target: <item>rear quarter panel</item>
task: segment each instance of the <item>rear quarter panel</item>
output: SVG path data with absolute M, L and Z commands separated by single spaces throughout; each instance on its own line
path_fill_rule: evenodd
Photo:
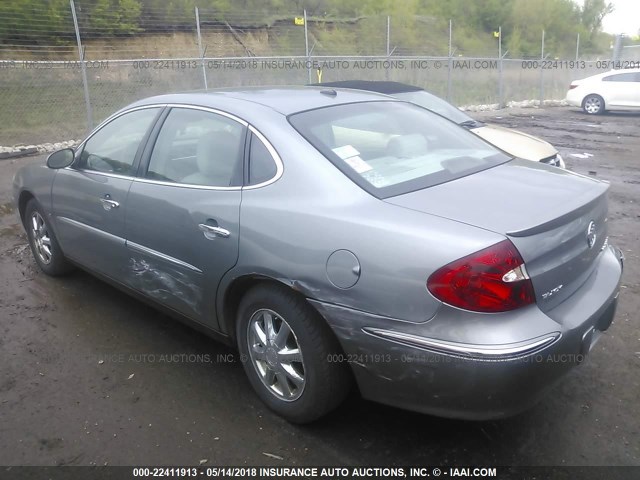
M 495 233 L 383 202 L 360 189 L 300 136 L 287 124 L 275 120 L 256 126 L 271 141 L 284 163 L 284 173 L 279 180 L 268 186 L 243 191 L 240 225 L 240 250 L 238 265 L 226 275 L 221 286 L 223 292 L 233 280 L 244 275 L 262 275 L 277 279 L 293 287 L 309 298 L 410 322 L 425 322 L 433 316 L 441 304 L 427 291 L 426 282 L 429 275 L 444 264 L 504 239 Z M 360 276 L 355 286 L 346 289 L 336 287 L 327 276 L 327 260 L 333 252 L 344 249 L 352 252 L 359 260 Z

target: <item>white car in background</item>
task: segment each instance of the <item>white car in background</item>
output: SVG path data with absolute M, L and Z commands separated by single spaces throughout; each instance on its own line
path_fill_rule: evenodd
M 571 82 L 566 98 L 569 105 L 580 107 L 588 114 L 600 114 L 607 110 L 640 110 L 640 69 L 623 69 L 610 71 Z

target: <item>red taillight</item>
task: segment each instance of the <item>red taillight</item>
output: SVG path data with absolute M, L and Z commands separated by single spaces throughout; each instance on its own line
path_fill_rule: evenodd
M 427 288 L 435 297 L 445 303 L 463 309 L 480 312 L 502 312 L 516 309 L 535 302 L 535 297 L 532 284 L 524 269 L 524 262 L 515 246 L 508 239 L 497 244 L 451 263 L 434 272 L 427 281 Z
M 571 85 L 570 83 L 569 90 L 576 88 L 578 85 L 572 84 Z

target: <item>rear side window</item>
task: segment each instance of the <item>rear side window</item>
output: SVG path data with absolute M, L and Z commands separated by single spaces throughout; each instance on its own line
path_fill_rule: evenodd
M 273 157 L 263 142 L 254 134 L 252 134 L 250 148 L 249 161 L 248 184 L 251 185 L 256 185 L 267 181 L 273 178 L 277 172 L 277 167 Z
M 328 159 L 357 184 L 380 199 L 409 192 L 449 181 L 509 161 L 510 157 L 463 128 L 427 110 L 404 102 L 378 101 L 333 106 L 299 113 L 288 117 L 292 126 Z
M 127 113 L 118 117 L 107 124 L 91 136 L 85 145 L 81 154 L 78 167 L 86 170 L 123 175 L 133 175 L 133 164 L 139 147 L 145 135 L 151 126 L 161 108 L 147 108 Z

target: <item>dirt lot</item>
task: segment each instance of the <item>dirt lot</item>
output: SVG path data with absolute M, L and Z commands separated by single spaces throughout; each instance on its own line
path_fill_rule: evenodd
M 640 115 L 618 114 L 590 117 L 570 108 L 491 111 L 475 117 L 542 136 L 557 146 L 571 170 L 610 181 L 610 238 L 627 255 L 621 298 L 615 322 L 587 360 L 534 409 L 512 419 L 480 423 L 445 420 L 384 407 L 353 397 L 333 415 L 309 427 L 292 426 L 269 412 L 253 394 L 239 363 L 223 361 L 232 351 L 80 271 L 64 279 L 50 279 L 37 270 L 11 202 L 11 179 L 20 165 L 43 161 L 39 157 L 0 161 L 0 433 L 0 465 L 67 465 L 196 464 L 206 459 L 208 464 L 326 465 L 330 464 L 585 465 L 640 465 L 640 261 Z M 194 355 L 209 355 L 210 362 L 194 361 Z

